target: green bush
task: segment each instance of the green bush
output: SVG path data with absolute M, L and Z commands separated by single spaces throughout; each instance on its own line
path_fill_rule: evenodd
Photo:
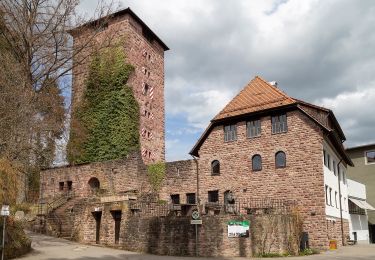
M 10 217 L 8 217 L 7 220 L 6 230 L 5 251 L 4 253 L 5 259 L 9 259 L 18 257 L 23 255 L 27 253 L 31 250 L 31 242 L 25 233 L 22 226 L 19 222 L 15 221 Z M 1 218 L 0 226 L 0 230 L 3 231 L 3 221 Z M 0 242 L 2 238 L 1 235 Z

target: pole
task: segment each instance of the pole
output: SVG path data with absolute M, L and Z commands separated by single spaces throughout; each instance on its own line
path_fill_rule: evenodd
M 342 205 L 341 196 L 342 198 L 341 192 L 340 175 L 340 169 L 339 165 L 341 164 L 342 160 L 342 158 L 337 165 L 337 171 L 338 181 L 339 199 L 340 220 L 341 224 L 341 230 L 342 246 L 345 246 L 344 237 L 343 217 L 342 214 Z M 342 180 L 344 177 L 345 176 L 342 176 Z
M 6 220 L 6 216 L 3 216 L 3 229 L 2 244 L 2 253 L 1 260 L 4 260 L 5 243 L 5 234 Z
M 196 257 L 198 257 L 198 226 L 199 225 L 195 224 L 195 236 L 196 242 L 195 246 L 196 252 Z

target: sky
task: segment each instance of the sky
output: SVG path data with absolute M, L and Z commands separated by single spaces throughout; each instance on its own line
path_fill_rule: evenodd
M 371 0 L 256 0 L 120 0 L 121 8 L 130 7 L 171 49 L 165 53 L 166 144 L 166 160 L 170 161 L 186 159 L 190 157 L 188 153 L 211 120 L 251 79 L 258 75 L 269 81 L 277 81 L 279 87 L 290 96 L 332 109 L 342 127 L 347 138 L 344 146 L 349 147 L 375 142 L 374 128 L 375 120 L 375 2 Z M 96 1 L 84 0 L 79 7 L 79 12 L 90 15 L 96 7 Z

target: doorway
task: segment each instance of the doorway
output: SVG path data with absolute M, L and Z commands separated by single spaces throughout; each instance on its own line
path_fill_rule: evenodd
M 118 210 L 114 211 L 111 211 L 111 213 L 115 222 L 115 244 L 119 244 L 120 233 L 120 229 L 121 221 L 122 212 Z
M 96 222 L 96 229 L 95 236 L 96 244 L 99 244 L 100 242 L 100 232 L 101 222 L 102 212 L 100 211 L 96 212 L 92 212 L 94 218 Z

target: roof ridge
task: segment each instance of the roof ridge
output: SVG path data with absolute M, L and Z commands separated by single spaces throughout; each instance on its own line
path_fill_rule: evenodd
M 291 97 L 287 95 L 287 94 L 280 89 L 272 85 L 268 82 L 259 76 L 258 75 L 254 78 L 258 78 L 259 79 L 269 86 L 274 90 L 278 92 L 280 94 L 284 96 L 292 101 L 296 101 Z

